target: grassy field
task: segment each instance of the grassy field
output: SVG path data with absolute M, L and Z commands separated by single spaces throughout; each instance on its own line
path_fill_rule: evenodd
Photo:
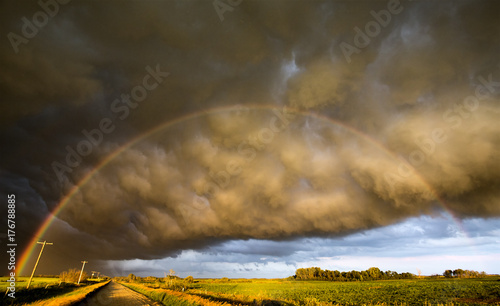
M 299 281 L 271 280 L 232 280 L 228 282 L 220 282 L 220 280 L 198 280 L 193 284 L 187 284 L 184 292 L 176 297 L 200 305 L 207 305 L 204 301 L 210 301 L 212 305 L 319 305 L 500 305 L 500 282 L 498 277 L 489 277 L 473 279 L 441 279 L 395 280 L 355 282 Z M 169 286 L 156 283 L 148 285 L 159 289 L 149 288 L 151 296 L 169 294 L 170 290 L 161 289 Z M 190 296 L 202 298 L 201 302 L 197 302 L 193 299 L 189 299 Z M 149 289 L 143 286 L 142 292 Z
M 59 284 L 59 278 L 47 278 L 37 277 L 33 278 L 32 282 L 29 289 L 26 289 L 27 281 L 30 278 L 22 278 L 16 285 L 15 299 L 13 299 L 4 295 L 8 285 L 6 276 L 5 277 L 0 278 L 0 290 L 3 290 L 2 296 L 0 300 L 0 305 L 55 305 L 59 306 L 66 305 L 71 305 L 85 297 L 90 292 L 104 285 L 105 282 L 95 284 L 95 282 L 90 282 L 82 283 L 79 287 L 75 284 Z
M 59 283 L 59 278 L 57 277 L 34 277 L 31 284 L 30 283 L 30 287 L 35 288 L 40 287 L 44 287 L 48 285 Z M 30 277 L 18 277 L 20 278 L 16 278 L 16 289 L 26 288 L 29 278 Z M 9 283 L 6 281 L 10 278 L 6 277 L 0 277 L 0 291 L 5 292 L 7 287 L 9 286 Z

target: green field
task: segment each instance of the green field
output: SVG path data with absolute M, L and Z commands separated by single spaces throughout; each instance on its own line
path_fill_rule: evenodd
M 44 287 L 48 285 L 59 283 L 59 277 L 34 277 L 30 285 L 30 288 Z M 16 290 L 22 288 L 26 288 L 29 278 L 30 277 L 19 277 L 17 278 L 16 279 Z M 10 285 L 11 284 L 6 281 L 10 278 L 6 277 L 0 277 L 0 291 L 1 291 L 5 292 L 7 287 L 10 286 Z
M 184 284 L 186 288 L 182 293 L 184 298 L 189 299 L 189 296 L 202 298 L 211 302 L 215 305 L 318 305 L 475 305 L 500 305 L 500 281 L 498 277 L 484 277 L 486 278 L 465 279 L 453 278 L 449 279 L 441 278 L 430 278 L 406 280 L 387 280 L 356 282 L 305 281 L 287 280 L 233 280 L 227 281 L 204 279 L 197 280 L 192 284 Z M 153 283 L 142 283 L 158 294 L 166 294 L 160 291 L 168 288 L 168 283 L 155 282 Z
M 444 278 L 436 279 L 430 278 L 406 280 L 388 280 L 353 282 L 308 281 L 286 280 L 278 279 L 274 280 L 258 279 L 251 280 L 243 279 L 238 280 L 204 279 L 197 279 L 193 284 L 180 280 L 175 280 L 173 286 L 170 282 L 154 281 L 149 283 L 139 279 L 137 283 L 149 286 L 142 289 L 138 288 L 134 289 L 153 298 L 159 297 L 167 305 L 177 305 L 181 302 L 186 305 L 294 305 L 298 306 L 363 305 L 500 305 L 500 277 L 495 277 L 465 279 L 453 278 L 448 279 Z M 43 289 L 48 284 L 58 284 L 58 278 L 34 278 L 32 293 L 38 295 L 64 296 L 77 288 Z M 5 291 L 7 278 L 3 277 L 0 281 L 0 288 Z M 19 284 L 21 288 L 26 286 L 28 278 L 23 278 Z M 43 293 L 39 290 L 50 290 Z M 177 290 L 164 290 L 169 288 Z M 147 294 L 150 289 L 152 294 Z
M 199 291 L 216 294 L 249 296 L 260 299 L 265 298 L 287 302 L 296 305 L 318 305 L 324 303 L 328 304 L 353 305 L 376 304 L 399 305 L 421 305 L 430 304 L 435 305 L 440 304 L 469 305 L 500 304 L 500 282 L 497 276 L 488 278 L 468 279 L 433 279 L 411 280 L 396 280 L 353 282 L 300 281 L 265 281 L 214 283 L 207 281 L 198 282 L 194 287 Z

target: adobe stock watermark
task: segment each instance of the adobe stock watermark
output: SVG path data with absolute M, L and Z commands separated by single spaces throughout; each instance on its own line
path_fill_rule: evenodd
M 498 93 L 496 89 L 500 89 L 500 82 L 494 81 L 491 73 L 487 77 L 481 76 L 476 77 L 480 84 L 476 85 L 474 92 L 475 93 L 464 98 L 462 102 L 454 105 L 443 112 L 442 117 L 443 121 L 448 125 L 446 128 L 435 128 L 427 135 L 414 140 L 414 144 L 419 148 L 414 150 L 408 155 L 409 164 L 414 168 L 421 166 L 425 163 L 427 159 L 435 153 L 439 144 L 445 143 L 448 139 L 447 130 L 455 130 L 461 126 L 466 119 L 470 118 L 472 113 L 478 110 L 480 106 L 480 102 L 489 98 Z M 408 167 L 405 159 L 399 163 L 397 173 L 384 172 L 384 178 L 391 188 L 391 190 L 395 190 L 395 185 L 412 175 L 412 170 Z
M 274 109 L 272 111 L 274 115 L 270 119 L 267 127 L 263 127 L 256 134 L 248 135 L 247 139 L 240 142 L 237 148 L 237 153 L 240 158 L 236 159 L 232 159 L 227 162 L 224 169 L 215 172 L 210 170 L 209 174 L 210 180 L 204 184 L 201 195 L 202 196 L 194 195 L 192 205 L 188 207 L 179 206 L 185 222 L 189 222 L 189 216 L 193 213 L 193 209 L 200 211 L 208 207 L 207 199 L 213 198 L 220 190 L 228 187 L 233 177 L 239 176 L 248 165 L 257 157 L 257 153 L 263 150 L 274 140 L 276 136 L 287 128 L 296 115 L 289 112 L 285 105 L 282 110 Z
M 350 65 L 351 61 L 351 57 L 354 53 L 358 54 L 361 53 L 361 49 L 366 48 L 370 44 L 372 39 L 378 36 L 381 32 L 381 30 L 389 25 L 392 19 L 392 15 L 396 15 L 402 12 L 404 8 L 401 4 L 399 0 L 389 0 L 387 3 L 387 9 L 383 9 L 377 12 L 373 10 L 370 13 L 374 20 L 367 22 L 364 27 L 364 31 L 358 27 L 354 27 L 353 29 L 355 33 L 353 40 L 354 46 L 345 42 L 340 43 L 340 48 L 346 60 Z
M 83 158 L 91 154 L 94 148 L 100 145 L 104 139 L 104 135 L 112 133 L 116 127 L 112 119 L 107 117 L 100 119 L 99 126 L 89 131 L 84 128 L 81 132 L 84 138 L 73 147 L 68 145 L 66 147 L 67 154 L 64 161 L 52 161 L 52 168 L 61 184 L 66 177 L 66 173 L 70 173 L 81 164 Z M 130 114 L 130 109 L 134 109 L 139 106 L 139 102 L 143 102 L 147 97 L 149 92 L 157 88 L 170 73 L 159 70 L 161 65 L 157 64 L 154 70 L 150 65 L 145 67 L 147 74 L 143 77 L 142 84 L 132 88 L 130 94 L 121 94 L 120 99 L 116 99 L 111 103 L 110 108 L 111 112 L 117 114 L 120 120 L 125 120 Z
M 21 35 L 11 32 L 8 33 L 7 36 L 15 53 L 19 53 L 19 46 L 22 44 L 27 44 L 29 40 L 33 38 L 38 34 L 39 30 L 46 26 L 51 18 L 55 17 L 58 13 L 61 5 L 68 4 L 71 0 L 41 0 L 37 2 L 41 9 L 33 14 L 31 20 L 24 16 L 21 19 L 22 23 L 21 30 Z
M 235 7 L 239 6 L 242 2 L 244 0 L 227 0 L 226 2 L 222 0 L 214 0 L 213 2 L 213 6 L 221 22 L 225 21 L 224 20 L 224 13 L 228 11 L 231 12 L 233 11 Z

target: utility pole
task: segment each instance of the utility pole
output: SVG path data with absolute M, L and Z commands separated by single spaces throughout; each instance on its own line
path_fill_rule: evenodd
M 80 261 L 83 263 L 81 272 L 79 278 L 78 283 L 79 285 L 82 276 L 85 264 L 89 262 L 85 261 Z
M 27 285 L 27 289 L 29 289 L 30 283 L 31 285 L 32 279 L 33 277 L 38 264 L 45 246 L 46 245 L 53 245 L 53 243 L 48 243 L 45 241 L 41 242 L 37 242 L 37 244 L 41 244 L 42 246 L 41 250 L 38 257 L 31 275 Z

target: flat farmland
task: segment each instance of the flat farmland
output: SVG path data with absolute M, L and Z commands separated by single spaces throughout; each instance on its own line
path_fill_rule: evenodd
M 59 283 L 59 277 L 34 277 L 31 282 L 30 287 L 44 287 L 48 285 Z M 22 288 L 26 288 L 29 278 L 30 277 L 16 277 L 16 290 Z M 11 284 L 8 282 L 9 278 L 10 277 L 0 277 L 0 291 L 5 292 L 7 288 Z
M 429 279 L 395 280 L 352 282 L 304 281 L 272 280 L 231 280 L 225 283 L 219 280 L 201 279 L 192 284 L 182 293 L 182 297 L 196 296 L 220 305 L 379 305 L 500 305 L 500 282 L 498 277 L 488 277 L 475 279 Z M 142 284 L 150 287 L 151 292 L 167 289 L 166 284 Z

